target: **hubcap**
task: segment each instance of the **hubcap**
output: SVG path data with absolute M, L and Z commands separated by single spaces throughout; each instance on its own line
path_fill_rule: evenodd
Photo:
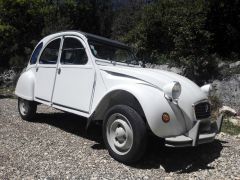
M 133 131 L 131 125 L 126 117 L 119 113 L 115 113 L 110 116 L 107 123 L 107 137 L 108 143 L 114 152 L 115 152 L 120 155 L 123 155 L 129 152 L 132 146 L 133 142 Z
M 21 99 L 19 103 L 20 108 L 19 106 L 20 112 L 22 115 L 26 115 L 27 114 L 29 109 L 29 105 L 27 101 L 22 99 Z

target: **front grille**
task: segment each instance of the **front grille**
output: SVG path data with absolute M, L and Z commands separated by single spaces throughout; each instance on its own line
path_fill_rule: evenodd
M 202 119 L 207 118 L 211 116 L 211 112 L 210 105 L 208 102 L 204 102 L 200 103 L 196 105 L 195 106 L 195 111 L 196 119 Z

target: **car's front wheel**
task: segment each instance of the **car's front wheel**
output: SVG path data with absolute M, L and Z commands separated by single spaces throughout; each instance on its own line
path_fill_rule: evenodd
M 105 144 L 108 150 L 110 155 L 115 159 L 119 161 L 127 164 L 136 162 L 141 158 L 145 151 L 147 139 L 146 125 L 142 118 L 135 110 L 128 106 L 124 105 L 116 105 L 109 110 L 106 115 L 103 125 L 103 136 Z
M 32 121 L 36 113 L 37 105 L 37 103 L 33 101 L 29 101 L 21 98 L 18 98 L 18 110 L 20 115 L 22 119 L 29 121 Z

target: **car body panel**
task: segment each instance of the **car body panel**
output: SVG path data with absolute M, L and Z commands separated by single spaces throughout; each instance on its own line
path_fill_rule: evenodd
M 15 93 L 18 97 L 21 97 L 27 100 L 31 100 L 30 101 L 34 100 L 34 93 L 35 79 L 35 75 L 33 70 L 32 68 L 25 71 L 20 75 L 20 76 L 17 83 Z
M 87 113 L 89 113 L 90 104 L 91 100 L 93 86 L 94 80 L 94 70 L 92 66 L 90 65 L 83 65 L 85 66 L 72 67 L 66 66 L 62 66 L 61 69 L 61 74 L 56 73 L 58 74 L 57 75 L 53 96 L 52 103 L 62 105 L 66 107 L 78 110 Z

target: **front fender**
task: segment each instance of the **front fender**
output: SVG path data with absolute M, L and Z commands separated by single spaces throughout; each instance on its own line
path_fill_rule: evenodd
M 115 86 L 107 91 L 103 98 L 100 99 L 104 99 L 109 93 L 119 90 L 127 91 L 131 94 L 137 99 L 141 106 L 148 124 L 152 132 L 156 135 L 160 137 L 166 137 L 179 135 L 185 133 L 187 130 L 184 118 L 180 109 L 178 106 L 166 100 L 164 96 L 164 93 L 160 90 L 147 84 L 138 83 L 136 84 L 124 84 Z M 162 120 L 162 114 L 164 113 L 166 112 L 170 115 L 170 119 L 171 119 L 168 123 L 164 123 Z
M 15 93 L 17 96 L 27 100 L 33 101 L 34 99 L 34 93 L 35 79 L 35 75 L 31 69 L 29 69 L 21 74 L 19 78 L 16 86 Z

